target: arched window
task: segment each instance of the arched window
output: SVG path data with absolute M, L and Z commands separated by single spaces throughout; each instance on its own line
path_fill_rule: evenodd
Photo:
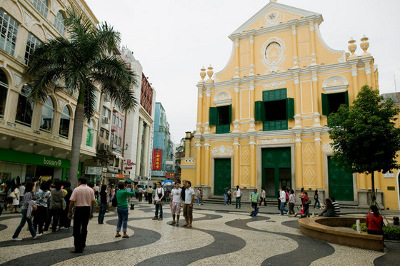
M 15 121 L 18 123 L 23 124 L 29 126 L 31 126 L 33 112 L 34 104 L 32 100 L 28 98 L 31 92 L 31 87 L 27 84 L 25 84 L 22 88 L 21 92 L 18 99 L 17 111 Z
M 91 120 L 89 125 L 87 133 L 86 146 L 90 146 L 91 147 L 93 146 L 94 130 L 94 122 L 95 121 Z
M 5 71 L 0 70 L 0 117 L 4 117 L 6 101 L 8 92 L 8 80 L 6 74 L 3 72 Z
M 51 132 L 52 128 L 53 121 L 54 115 L 54 107 L 53 100 L 50 98 L 52 97 L 48 97 L 44 104 L 42 108 L 41 120 L 40 125 L 40 129 L 46 131 Z
M 25 55 L 25 64 L 27 64 L 28 66 L 29 60 L 29 59 L 31 55 L 37 47 L 38 47 L 42 44 L 35 36 L 30 33 L 28 33 L 28 37 L 26 46 Z
M 67 107 L 69 106 L 65 106 L 61 115 L 59 131 L 59 135 L 63 137 L 68 138 L 69 134 L 70 118 L 70 109 Z
M 54 25 L 57 30 L 60 34 L 65 35 L 65 19 L 64 15 L 61 11 L 58 11 L 57 16 L 56 16 Z
M 36 9 L 43 17 L 47 18 L 48 10 L 48 1 L 46 0 L 33 0 L 33 5 Z

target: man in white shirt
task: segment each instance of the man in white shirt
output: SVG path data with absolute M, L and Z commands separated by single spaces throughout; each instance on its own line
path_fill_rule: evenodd
M 236 198 L 236 209 L 241 208 L 241 190 L 238 185 L 236 188 L 235 194 Z
M 193 189 L 191 187 L 191 182 L 189 181 L 186 182 L 185 195 L 184 215 L 186 222 L 184 226 L 191 227 L 192 227 L 193 213 L 193 202 L 195 193 Z
M 152 220 L 157 220 L 162 221 L 163 219 L 162 200 L 164 197 L 164 190 L 161 186 L 161 182 L 159 182 L 158 181 L 157 186 L 155 193 L 155 197 L 154 200 L 156 209 L 155 210 L 155 215 Z M 160 211 L 160 215 L 159 213 Z
M 180 208 L 181 195 L 182 189 L 181 190 L 180 185 L 177 181 L 174 185 L 174 187 L 171 191 L 170 200 L 171 211 L 173 218 L 172 225 L 176 225 L 179 226 Z M 175 215 L 177 219 L 175 220 Z
M 280 208 L 280 213 L 281 211 L 280 215 L 283 215 L 285 210 L 286 214 L 288 211 L 285 206 L 286 204 L 286 194 L 285 190 L 281 187 L 279 188 L 280 194 L 280 199 L 281 203 Z

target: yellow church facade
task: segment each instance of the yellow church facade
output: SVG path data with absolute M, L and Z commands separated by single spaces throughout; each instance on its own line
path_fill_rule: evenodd
M 229 36 L 233 43 L 231 57 L 225 68 L 215 74 L 212 67 L 201 69 L 201 79 L 197 86 L 198 92 L 197 123 L 194 135 L 187 131 L 186 140 L 186 154 L 181 163 L 183 179 L 191 180 L 193 186 L 202 186 L 205 198 L 223 194 L 224 187 L 235 188 L 238 184 L 247 195 L 252 188 L 265 189 L 268 198 L 276 198 L 278 187 L 285 186 L 293 188 L 298 194 L 303 187 L 312 197 L 316 188 L 320 193 L 320 198 L 334 196 L 337 201 L 360 206 L 367 206 L 371 185 L 370 175 L 348 173 L 337 167 L 331 159 L 333 153 L 327 127 L 327 116 L 338 109 L 341 104 L 349 104 L 355 99 L 361 86 L 367 84 L 378 90 L 378 72 L 372 56 L 368 51 L 368 37 L 363 37 L 358 45 L 354 39 L 349 41 L 349 52 L 331 49 L 323 40 L 319 28 L 323 20 L 322 15 L 271 1 L 262 9 Z M 399 209 L 398 177 L 396 172 L 387 174 L 375 173 L 375 185 L 378 190 L 378 202 L 389 209 Z

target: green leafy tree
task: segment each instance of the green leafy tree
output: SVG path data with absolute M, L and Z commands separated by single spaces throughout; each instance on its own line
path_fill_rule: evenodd
M 372 188 L 372 203 L 375 203 L 375 195 L 374 172 L 386 172 L 392 169 L 398 169 L 399 165 L 396 160 L 397 157 L 396 152 L 400 150 L 400 129 L 395 127 L 396 116 L 399 114 L 400 110 L 391 99 L 384 99 L 379 94 L 378 90 L 374 90 L 367 85 L 364 85 L 358 94 L 356 99 L 350 107 L 342 105 L 337 112 L 329 116 L 329 133 L 330 137 L 333 141 L 332 145 L 333 151 L 333 160 L 340 166 L 347 171 L 353 173 L 355 172 L 371 174 Z
M 77 14 L 74 9 L 69 9 L 65 24 L 70 38 L 59 37 L 48 41 L 36 49 L 30 57 L 29 64 L 24 74 L 25 79 L 32 88 L 31 97 L 35 102 L 44 102 L 52 91 L 63 90 L 71 95 L 77 91 L 78 97 L 74 120 L 72 141 L 70 179 L 72 187 L 76 187 L 77 183 L 78 169 L 84 122 L 84 118 L 89 120 L 93 116 L 96 99 L 95 90 L 97 85 L 103 94 L 108 95 L 123 110 L 132 110 L 137 104 L 137 99 L 133 96 L 132 86 L 137 84 L 137 77 L 130 69 L 124 61 L 114 55 L 120 40 L 120 34 L 105 22 L 100 24 L 96 27 L 84 14 Z

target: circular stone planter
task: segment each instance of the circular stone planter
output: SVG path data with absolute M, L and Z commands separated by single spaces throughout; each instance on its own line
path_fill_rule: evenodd
M 360 233 L 350 228 L 358 219 L 361 222 L 365 222 L 365 217 L 318 217 L 314 218 L 304 218 L 299 220 L 300 229 L 303 234 L 314 238 L 337 244 L 360 248 L 379 251 L 384 251 L 383 236 L 373 235 L 363 232 Z

